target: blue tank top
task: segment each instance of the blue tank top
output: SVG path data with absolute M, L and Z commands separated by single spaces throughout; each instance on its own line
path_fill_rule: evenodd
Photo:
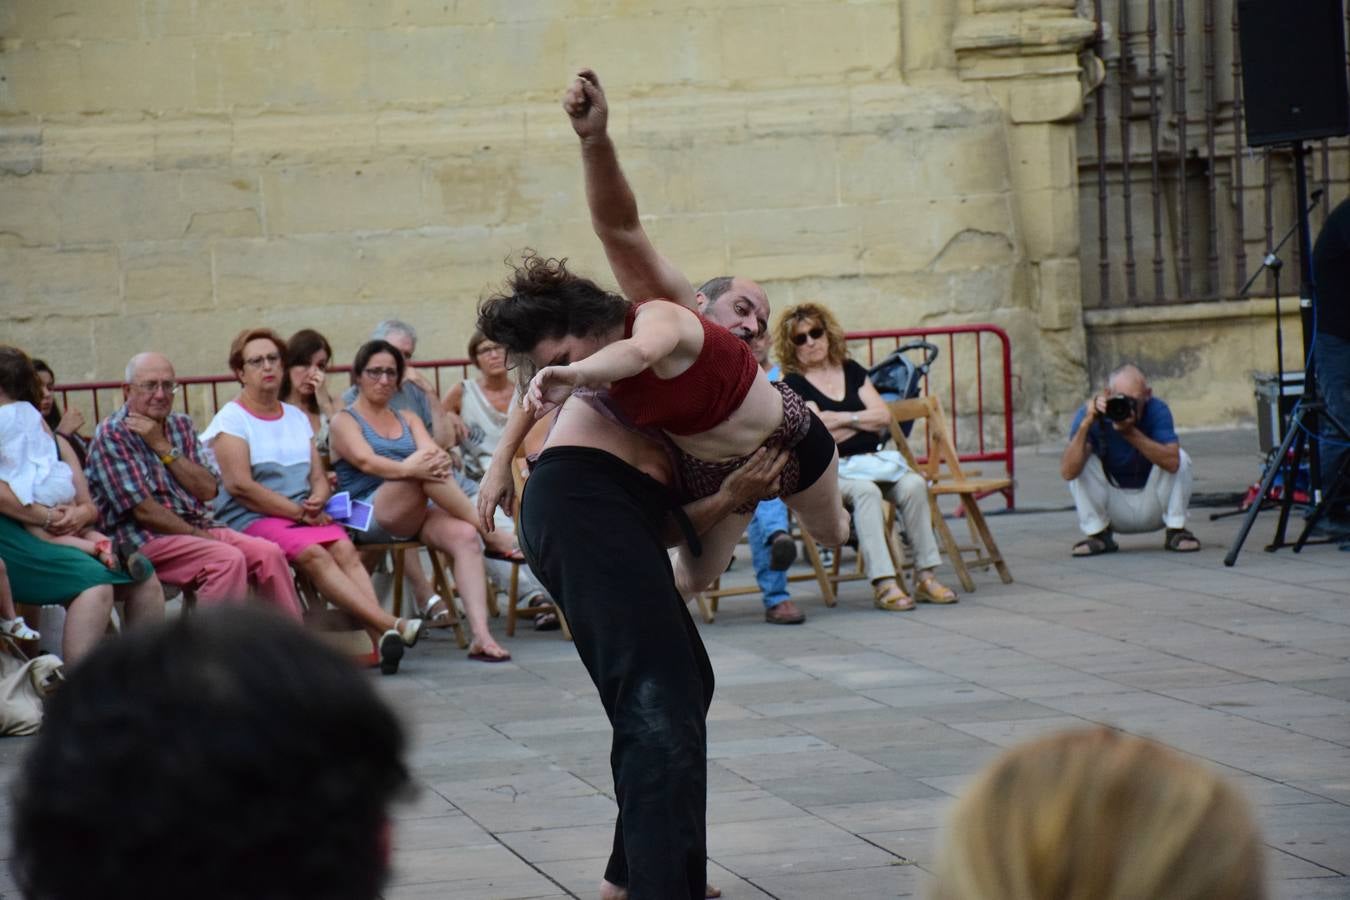
M 402 429 L 399 437 L 391 439 L 383 436 L 350 406 L 344 410 L 353 417 L 360 427 L 362 434 L 375 454 L 400 463 L 415 452 L 416 444 L 410 428 L 402 416 L 396 413 Z M 344 459 L 338 459 L 333 467 L 337 475 L 339 491 L 348 491 L 353 499 L 366 500 L 385 480 L 363 471 Z

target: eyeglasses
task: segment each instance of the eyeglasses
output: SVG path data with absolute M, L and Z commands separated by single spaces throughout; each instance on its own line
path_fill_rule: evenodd
M 793 335 L 792 340 L 798 346 L 802 346 L 806 344 L 808 339 L 812 341 L 819 340 L 825 333 L 825 328 L 817 326 L 806 332 L 798 333 Z
M 168 380 L 169 381 L 155 382 L 132 383 L 131 387 L 138 391 L 148 395 L 152 395 L 162 390 L 168 395 L 172 396 L 176 394 L 181 387 L 176 381 Z
M 500 345 L 485 345 L 479 347 L 475 352 L 475 356 L 496 355 L 505 355 L 507 349 Z
M 362 374 L 368 377 L 373 381 L 378 382 L 386 380 L 396 381 L 398 377 L 398 370 L 394 368 L 380 368 L 372 367 L 364 369 Z
M 281 361 L 281 356 L 275 353 L 268 354 L 254 357 L 244 360 L 245 367 L 254 368 L 261 368 L 280 365 Z

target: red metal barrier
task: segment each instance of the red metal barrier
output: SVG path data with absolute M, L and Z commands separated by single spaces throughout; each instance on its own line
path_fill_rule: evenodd
M 924 379 L 923 394 L 939 393 L 961 462 L 1002 462 L 1010 479 L 1015 478 L 1013 412 L 1010 339 L 1002 328 L 986 323 L 925 328 L 849 332 L 846 336 L 851 346 L 850 355 L 870 366 L 908 340 L 917 338 L 936 344 L 941 352 L 932 370 Z M 996 344 L 990 350 L 1000 368 L 998 382 L 1002 409 L 991 413 L 986 407 L 985 375 L 986 371 L 985 344 Z M 974 410 L 970 409 L 970 399 L 962 395 L 971 391 L 970 372 L 961 370 L 966 365 L 973 365 Z M 1009 510 L 1015 507 L 1015 485 L 1002 492 Z M 1001 441 L 992 443 L 990 431 L 1001 432 Z M 973 442 L 969 436 L 971 424 L 975 433 Z
M 63 408 L 71 406 L 71 394 L 87 394 L 89 403 L 77 404 L 84 411 L 92 410 L 94 423 L 101 420 L 105 413 L 113 411 L 122 405 L 121 381 L 96 381 L 54 385 L 53 389 L 58 395 Z M 174 403 L 180 411 L 193 416 L 191 387 L 200 387 L 203 393 L 209 393 L 209 419 L 220 407 L 223 393 L 226 402 L 235 396 L 237 381 L 233 375 L 213 375 L 209 376 L 183 376 L 176 379 L 181 387 Z M 450 384 L 442 385 L 442 369 L 458 370 L 459 379 L 467 378 L 471 361 L 467 359 L 418 360 L 412 363 L 413 368 L 433 370 L 433 382 L 438 396 L 443 396 Z M 329 390 L 336 396 L 347 388 L 346 379 L 340 379 L 329 383 Z M 350 365 L 332 366 L 328 371 L 330 375 L 349 374 L 351 369 Z
M 924 382 L 924 393 L 939 392 L 961 462 L 1002 462 L 1009 478 L 1014 478 L 1013 419 L 1010 341 L 1006 332 L 995 325 L 973 324 L 913 329 L 898 329 L 851 332 L 847 334 L 852 356 L 870 366 L 908 339 L 920 338 L 937 344 L 942 353 Z M 218 410 L 223 396 L 226 402 L 235 395 L 233 375 L 179 377 L 182 388 L 175 401 L 180 410 L 192 416 L 193 388 L 199 388 L 198 394 L 208 394 L 209 413 L 199 420 L 202 426 Z M 70 406 L 71 394 L 88 394 L 89 402 L 76 404 L 85 412 L 92 410 L 94 422 L 122 404 L 120 381 L 61 384 L 54 387 L 64 408 Z M 468 377 L 471 361 L 465 359 L 415 360 L 414 368 L 434 370 L 433 380 L 438 395 L 443 396 L 450 385 L 442 383 L 442 370 L 456 370 L 460 379 Z M 1000 368 L 1001 411 L 986 410 L 985 363 L 986 344 L 997 344 L 989 350 Z M 973 366 L 974 409 L 967 395 L 972 389 L 966 365 Z M 1014 508 L 1014 489 L 1003 491 L 1008 508 Z M 334 366 L 329 374 L 350 373 L 350 366 Z M 347 385 L 333 382 L 329 389 L 338 395 Z M 992 442 L 990 432 L 1001 433 L 1001 442 Z M 975 440 L 968 437 L 973 426 Z

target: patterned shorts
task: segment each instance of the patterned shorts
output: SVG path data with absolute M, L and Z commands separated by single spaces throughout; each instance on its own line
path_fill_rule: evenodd
M 767 438 L 762 446 L 772 449 L 783 448 L 793 450 L 782 471 L 778 488 L 761 499 L 790 495 L 813 484 L 832 458 L 834 445 L 831 439 L 823 467 L 813 458 L 803 463 L 803 454 L 796 449 L 814 429 L 812 423 L 820 423 L 801 397 L 781 381 L 773 384 L 783 396 L 783 419 L 779 427 Z M 743 465 L 753 454 L 718 462 L 711 462 L 697 458 L 675 448 L 680 495 L 683 502 L 690 502 L 716 493 L 728 475 Z M 752 512 L 760 500 L 752 500 L 733 510 L 738 513 Z M 824 447 L 816 446 L 812 457 L 819 456 Z M 804 468 L 808 473 L 807 479 L 801 478 Z

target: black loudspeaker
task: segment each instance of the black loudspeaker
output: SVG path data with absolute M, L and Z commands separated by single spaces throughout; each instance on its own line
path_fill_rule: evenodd
M 1238 0 L 1240 43 L 1247 140 L 1250 147 L 1317 139 L 1350 134 L 1350 93 L 1347 89 L 1346 22 L 1341 0 Z

